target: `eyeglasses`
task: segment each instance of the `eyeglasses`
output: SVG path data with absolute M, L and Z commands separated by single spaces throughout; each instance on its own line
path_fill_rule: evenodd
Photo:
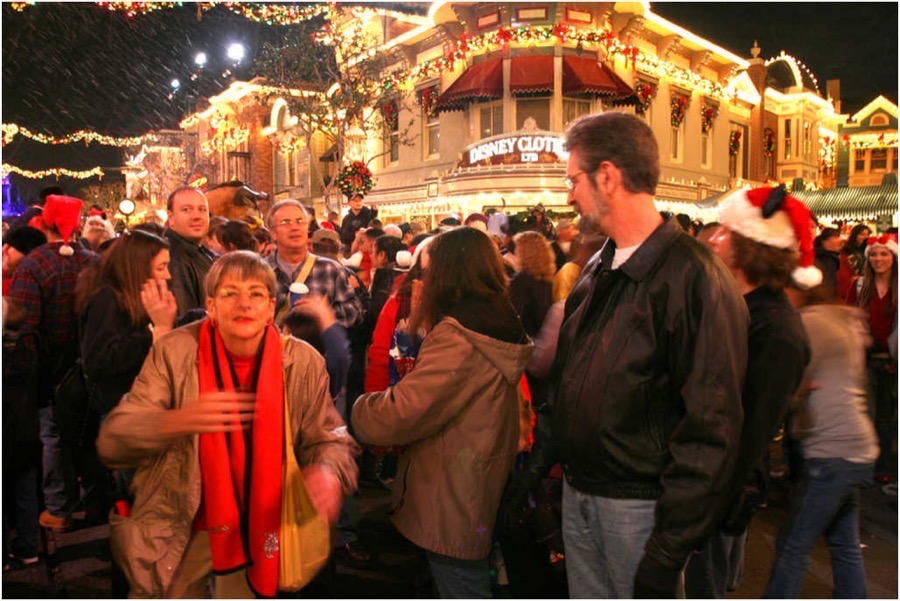
M 298 225 L 303 225 L 307 223 L 307 220 L 304 218 L 297 218 L 295 219 L 282 219 L 277 222 L 275 226 L 287 226 L 295 224 Z
M 223 288 L 216 291 L 215 295 L 218 300 L 229 303 L 234 303 L 242 296 L 242 292 L 236 289 L 228 288 Z M 252 304 L 259 305 L 263 304 L 270 300 L 271 296 L 266 291 L 260 290 L 250 290 L 246 294 Z
M 573 191 L 577 184 L 577 177 L 582 174 L 587 173 L 584 171 L 579 171 L 573 174 L 564 176 L 562 179 L 564 184 L 569 191 Z

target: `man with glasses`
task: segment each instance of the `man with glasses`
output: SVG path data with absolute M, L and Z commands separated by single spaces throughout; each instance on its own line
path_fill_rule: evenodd
M 536 437 L 539 446 L 550 442 L 565 471 L 562 524 L 570 595 L 574 598 L 674 597 L 680 592 L 682 570 L 690 554 L 719 523 L 742 425 L 741 390 L 747 358 L 748 312 L 733 278 L 712 252 L 684 233 L 677 223 L 664 223 L 653 201 L 660 173 L 658 147 L 652 131 L 641 119 L 616 111 L 580 118 L 567 131 L 568 166 L 567 171 L 568 203 L 581 215 L 595 220 L 609 242 L 587 263 L 567 302 L 556 361 L 551 435 Z M 535 463 L 528 468 L 539 475 L 544 467 Z
M 288 199 L 274 203 L 266 219 L 277 249 L 266 259 L 276 273 L 278 284 L 276 312 L 276 322 L 280 324 L 289 307 L 289 286 L 295 282 L 305 283 L 311 292 L 328 297 L 339 323 L 347 328 L 361 323 L 364 317 L 364 306 L 349 284 L 345 270 L 339 263 L 330 259 L 314 255 L 308 251 L 309 227 L 309 214 L 298 200 Z
M 170 270 L 172 277 L 170 285 L 176 300 L 179 321 L 188 311 L 205 308 L 206 297 L 203 283 L 207 274 L 215 259 L 214 253 L 201 244 L 209 229 L 209 211 L 207 198 L 199 189 L 186 185 L 174 191 L 167 200 L 167 208 L 168 214 L 166 236 L 170 243 Z

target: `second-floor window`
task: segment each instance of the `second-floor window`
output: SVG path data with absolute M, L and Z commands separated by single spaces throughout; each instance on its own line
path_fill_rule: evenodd
M 387 165 L 396 164 L 399 160 L 399 121 L 398 106 L 395 101 L 388 101 L 383 104 L 381 109 L 384 127 L 384 143 L 386 147 L 385 162 Z
M 480 139 L 491 137 L 503 133 L 503 107 L 501 102 L 482 106 L 480 110 Z
M 587 100 L 569 99 L 563 98 L 563 104 L 564 126 L 565 126 L 582 116 L 590 113 L 591 109 L 591 103 Z
M 712 137 L 712 131 L 710 130 L 709 132 L 701 134 L 701 167 L 709 169 L 712 165 L 712 153 L 711 149 Z
M 672 126 L 670 130 L 670 160 L 674 162 L 680 162 L 682 159 L 682 147 L 683 143 L 682 130 L 682 124 L 677 126 Z
M 870 171 L 883 171 L 887 169 L 887 156 L 888 148 L 873 148 L 871 151 Z
M 531 129 L 546 130 L 550 130 L 550 98 L 541 97 L 543 98 L 524 98 L 516 100 L 516 122 L 517 130 L 527 130 Z
M 792 123 L 791 119 L 786 119 L 784 122 L 784 133 L 783 137 L 784 141 L 784 158 L 789 160 L 792 156 Z
M 855 149 L 854 152 L 854 173 L 860 173 L 865 172 L 866 168 L 866 155 L 867 151 L 863 149 Z
M 423 116 L 423 120 L 425 127 L 424 137 L 425 147 L 425 156 L 428 157 L 438 155 L 440 151 L 440 129 L 439 116 L 435 114 L 428 117 Z

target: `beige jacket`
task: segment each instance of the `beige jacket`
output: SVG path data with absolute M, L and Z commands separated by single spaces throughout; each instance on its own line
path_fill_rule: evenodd
M 532 344 L 506 343 L 467 329 L 453 318 L 445 318 L 425 337 L 414 369 L 395 386 L 387 391 L 362 395 L 353 406 L 352 419 L 355 434 L 360 441 L 376 445 L 408 445 L 400 456 L 396 480 L 393 486 L 393 523 L 405 537 L 426 550 L 460 559 L 483 559 L 490 553 L 493 527 L 504 487 L 515 460 L 519 435 L 519 412 L 517 386 L 533 349 Z
M 173 439 L 160 437 L 158 423 L 166 411 L 195 402 L 198 396 L 198 323 L 169 332 L 155 343 L 131 390 L 103 422 L 97 442 L 98 456 L 110 467 L 137 467 L 132 487 L 135 500 L 130 517 L 110 515 L 110 541 L 114 558 L 128 577 L 131 597 L 164 597 L 186 548 L 201 497 L 198 435 Z M 311 464 L 325 465 L 339 475 L 345 495 L 356 488 L 357 470 L 353 457 L 358 449 L 333 405 L 323 358 L 308 344 L 290 337 L 285 344 L 283 356 L 286 394 L 289 400 L 296 455 L 301 466 Z

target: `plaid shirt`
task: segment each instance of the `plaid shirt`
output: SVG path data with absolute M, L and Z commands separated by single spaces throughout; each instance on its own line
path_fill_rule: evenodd
M 365 315 L 365 308 L 349 284 L 345 268 L 335 261 L 324 257 L 316 256 L 315 262 L 305 282 L 310 291 L 326 296 L 330 299 L 337 321 L 346 328 L 362 323 Z M 292 274 L 288 274 L 283 271 L 278 260 L 277 250 L 270 254 L 267 260 L 275 272 L 278 283 L 278 295 L 276 309 L 279 313 L 287 302 L 289 286 L 296 280 L 302 267 L 302 263 Z
M 62 242 L 51 242 L 37 248 L 25 257 L 14 272 L 8 299 L 24 308 L 24 320 L 18 331 L 19 338 L 10 367 L 23 370 L 38 367 L 42 393 L 48 393 L 78 356 L 78 320 L 74 308 L 74 292 L 77 279 L 83 268 L 97 260 L 98 256 L 77 244 L 72 245 L 76 253 L 70 257 L 62 256 L 59 252 Z

